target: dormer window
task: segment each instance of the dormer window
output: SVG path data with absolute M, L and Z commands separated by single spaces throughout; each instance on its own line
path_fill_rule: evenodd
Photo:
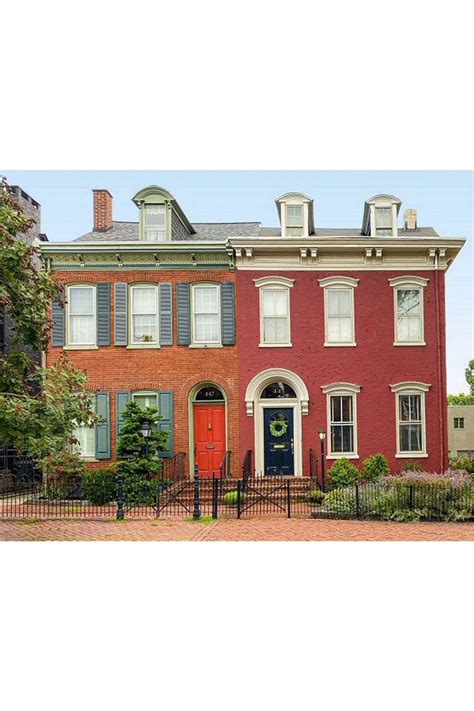
M 314 233 L 314 204 L 312 199 L 301 193 L 287 193 L 276 200 L 277 208 L 281 224 L 281 235 L 283 238 L 290 237 L 306 237 Z
M 171 193 L 160 186 L 152 186 L 141 189 L 132 199 L 140 211 L 140 225 L 139 240 L 149 242 L 162 242 L 178 240 L 192 239 L 196 231 Z
M 144 206 L 144 241 L 153 242 L 162 241 L 166 241 L 166 210 L 165 205 L 160 205 L 148 204 Z
M 398 198 L 392 195 L 377 195 L 366 201 L 364 211 L 361 234 L 373 237 L 392 237 L 396 238 L 398 234 L 397 227 L 397 220 L 401 202 Z
M 286 236 L 303 236 L 304 230 L 304 210 L 303 205 L 287 205 L 286 210 Z

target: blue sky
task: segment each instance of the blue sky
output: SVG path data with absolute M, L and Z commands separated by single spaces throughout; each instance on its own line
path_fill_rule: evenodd
M 130 199 L 134 193 L 148 184 L 162 185 L 173 193 L 191 222 L 246 221 L 260 221 L 267 226 L 279 225 L 274 199 L 287 191 L 304 192 L 315 199 L 315 222 L 321 227 L 357 227 L 361 225 L 364 201 L 376 193 L 392 193 L 402 200 L 401 212 L 408 207 L 417 208 L 419 226 L 433 226 L 442 236 L 467 238 L 467 242 L 460 255 L 447 273 L 447 332 L 448 392 L 466 391 L 464 370 L 469 359 L 474 358 L 473 225 L 473 174 L 468 171 L 13 171 L 0 168 L 0 175 L 6 175 L 9 183 L 19 185 L 42 205 L 42 229 L 52 241 L 68 241 L 90 230 L 92 226 L 92 188 L 109 188 L 114 198 L 114 220 L 137 220 L 137 209 Z

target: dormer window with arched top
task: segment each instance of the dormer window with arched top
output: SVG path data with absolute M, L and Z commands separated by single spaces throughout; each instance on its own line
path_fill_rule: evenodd
M 282 237 L 304 237 L 308 236 L 314 232 L 314 204 L 312 200 L 304 194 L 296 193 L 287 193 L 276 200 L 277 209 L 280 217 Z
M 133 197 L 133 201 L 140 210 L 140 219 L 139 240 L 149 242 L 163 242 L 173 240 L 187 239 L 195 233 L 195 229 L 189 222 L 173 195 L 163 188 L 156 186 L 150 186 L 141 190 Z
M 392 195 L 377 195 L 366 201 L 364 211 L 362 230 L 362 234 L 374 237 L 397 237 L 397 220 L 401 202 L 398 198 Z

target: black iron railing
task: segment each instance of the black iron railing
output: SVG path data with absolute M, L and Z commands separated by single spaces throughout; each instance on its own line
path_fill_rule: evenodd
M 174 456 L 162 460 L 162 468 L 160 474 L 160 478 L 164 480 L 173 481 L 177 479 L 183 479 L 187 477 L 186 466 L 186 453 L 182 452 L 178 452 Z
M 231 451 L 228 449 L 225 453 L 220 465 L 219 475 L 221 479 L 228 479 L 231 475 Z
M 242 465 L 242 478 L 244 482 L 253 476 L 254 472 L 253 467 L 253 452 L 250 448 L 246 453 Z
M 315 481 L 319 484 L 319 471 L 318 467 L 319 463 L 312 447 L 309 451 L 309 474 L 311 479 Z

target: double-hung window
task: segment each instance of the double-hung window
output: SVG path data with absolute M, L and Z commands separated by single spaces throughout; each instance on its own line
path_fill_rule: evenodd
M 290 305 L 290 289 L 295 281 L 284 277 L 266 277 L 255 280 L 255 285 L 259 288 L 260 294 L 260 346 L 282 347 L 291 346 Z
M 303 236 L 304 232 L 304 210 L 303 205 L 292 205 L 286 204 L 286 236 Z
M 350 277 L 336 276 L 319 280 L 320 286 L 324 288 L 325 334 L 325 346 L 355 346 L 354 290 L 359 281 Z
M 96 452 L 96 434 L 94 426 L 90 427 L 86 425 L 75 427 L 74 432 L 74 438 L 76 439 L 76 443 L 73 448 L 77 453 L 80 456 L 84 458 L 95 458 Z
M 398 277 L 389 280 L 390 285 L 394 288 L 395 332 L 395 336 L 394 345 L 425 345 L 424 336 L 424 289 L 429 281 L 421 277 L 413 276 L 403 277 Z
M 459 418 L 461 417 L 456 418 L 455 416 L 454 421 L 454 428 L 457 429 L 464 429 L 464 418 Z
M 157 393 L 141 392 L 132 393 L 132 399 L 141 409 L 152 408 L 158 408 L 158 397 Z
M 194 284 L 192 290 L 193 312 L 193 343 L 197 345 L 221 345 L 221 340 L 220 289 L 220 285 L 214 284 Z
M 67 312 L 68 316 L 67 327 L 67 341 L 69 346 L 77 347 L 84 346 L 96 346 L 96 287 L 93 285 L 72 285 L 67 287 Z
M 166 214 L 166 209 L 165 205 L 159 204 L 150 204 L 144 206 L 144 222 L 143 237 L 145 241 L 153 242 L 160 241 L 166 241 L 167 237 Z
M 388 207 L 375 207 L 375 218 L 376 236 L 391 236 L 393 229 L 393 219 L 392 206 Z
M 360 390 L 360 386 L 349 383 L 334 383 L 321 388 L 327 396 L 328 430 L 328 457 L 334 459 L 343 457 L 358 458 L 357 433 L 357 394 Z
M 414 456 L 422 457 L 427 456 L 425 413 L 425 394 L 431 385 L 417 382 L 407 382 L 390 386 L 396 397 L 397 457 L 407 457 Z
M 131 345 L 158 346 L 158 285 L 131 285 L 130 290 L 131 312 Z

